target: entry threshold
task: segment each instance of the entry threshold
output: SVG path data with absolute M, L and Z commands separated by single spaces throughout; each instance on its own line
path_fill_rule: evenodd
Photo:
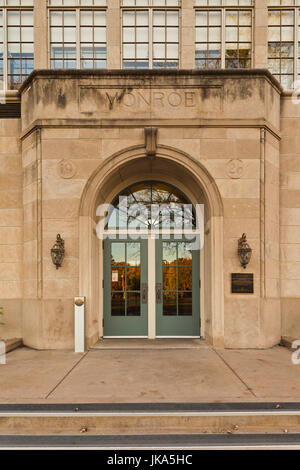
M 64 416 L 77 415 L 86 416 L 117 415 L 121 416 L 132 415 L 168 415 L 172 416 L 179 415 L 217 416 L 224 415 L 231 416 L 243 414 L 254 415 L 281 415 L 285 414 L 294 415 L 300 415 L 300 402 L 235 402 L 231 403 L 53 403 L 31 404 L 0 404 L 0 416 Z
M 31 450 L 42 449 L 79 450 L 83 449 L 88 450 L 124 450 L 128 449 L 163 450 L 205 449 L 226 450 L 234 449 L 238 450 L 273 449 L 291 449 L 295 450 L 300 449 L 300 434 L 238 434 L 234 435 L 222 434 L 191 434 L 171 435 L 162 434 L 158 435 L 74 435 L 0 435 L 0 450 L 15 449 Z

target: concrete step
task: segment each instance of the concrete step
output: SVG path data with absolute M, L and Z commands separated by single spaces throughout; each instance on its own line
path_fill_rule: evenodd
M 191 434 L 169 435 L 165 434 L 159 435 L 90 435 L 79 436 L 65 435 L 58 436 L 56 435 L 38 436 L 32 435 L 0 435 L 0 450 L 19 449 L 59 449 L 110 450 L 114 451 L 121 450 L 179 450 L 206 450 L 228 450 L 232 449 L 239 450 L 300 450 L 300 434 L 261 434 L 244 434 L 234 435 L 212 434 Z M 147 468 L 152 462 L 153 456 L 146 455 L 140 454 L 141 462 L 145 463 Z M 113 452 L 111 456 L 117 456 Z M 157 464 L 154 468 L 158 468 Z
M 191 403 L 148 403 L 132 404 L 113 404 L 0 404 L 0 435 L 40 435 L 44 434 L 71 435 L 114 435 L 199 434 L 224 434 L 267 433 L 300 433 L 300 403 Z

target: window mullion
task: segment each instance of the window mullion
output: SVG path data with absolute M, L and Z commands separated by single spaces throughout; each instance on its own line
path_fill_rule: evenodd
M 255 12 L 253 7 L 252 11 L 251 20 L 251 48 L 250 52 L 251 54 L 251 58 L 250 62 L 251 64 L 251 68 L 255 67 L 254 66 L 254 47 L 256 47 L 254 32 L 255 16 Z
M 225 57 L 226 45 L 225 47 L 226 41 L 226 29 L 225 22 L 226 14 L 225 16 L 226 10 L 225 8 L 222 8 L 221 13 L 221 68 L 224 69 L 225 67 Z
M 7 8 L 3 9 L 3 70 L 4 90 L 8 90 L 8 38 L 7 17 Z
M 153 9 L 149 9 L 149 26 L 148 45 L 149 63 L 149 68 L 152 69 L 153 67 Z
M 297 72 L 298 52 L 298 10 L 296 7 L 294 10 L 294 65 L 293 70 L 294 78 L 294 82 L 296 82 L 297 78 Z
M 80 57 L 81 53 L 80 48 L 80 8 L 77 8 L 76 11 L 76 68 L 79 69 L 81 68 Z

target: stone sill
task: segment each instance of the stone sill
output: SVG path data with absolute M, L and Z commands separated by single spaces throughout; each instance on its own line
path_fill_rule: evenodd
M 5 342 L 5 349 L 6 353 L 7 353 L 22 346 L 23 344 L 22 338 L 9 338 L 11 339 L 6 339 L 2 340 Z

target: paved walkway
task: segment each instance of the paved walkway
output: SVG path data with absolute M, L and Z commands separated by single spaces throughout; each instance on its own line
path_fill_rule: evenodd
M 87 402 L 226 402 L 249 401 L 300 401 L 300 365 L 293 365 L 291 361 L 291 350 L 278 346 L 268 350 L 223 350 L 213 349 L 200 340 L 157 340 L 153 342 L 147 342 L 146 349 L 141 349 L 141 340 L 104 340 L 84 354 L 67 351 L 38 351 L 24 347 L 8 353 L 6 365 L 0 365 L 0 403 Z

